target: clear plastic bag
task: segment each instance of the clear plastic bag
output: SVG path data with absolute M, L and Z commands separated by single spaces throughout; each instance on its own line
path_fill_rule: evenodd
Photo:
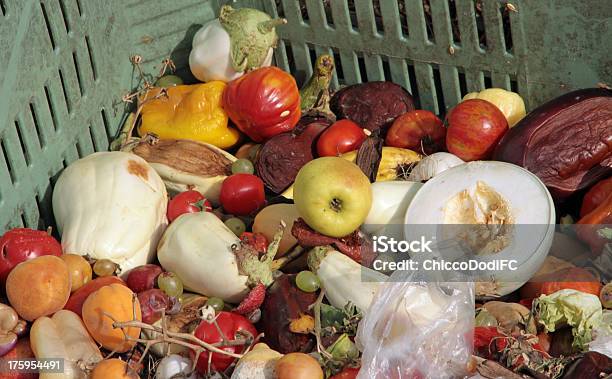
M 466 375 L 473 348 L 473 334 L 475 313 L 474 304 L 474 283 L 452 282 L 438 283 L 427 281 L 427 275 L 417 271 L 396 271 L 385 285 L 380 288 L 359 326 L 356 341 L 357 345 L 362 352 L 362 366 L 357 379 L 391 379 L 460 378 Z

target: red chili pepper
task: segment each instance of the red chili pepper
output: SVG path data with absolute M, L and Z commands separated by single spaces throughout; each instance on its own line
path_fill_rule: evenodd
M 206 320 L 202 320 L 194 332 L 196 337 L 205 342 L 212 344 L 217 344 L 223 342 L 224 338 L 229 341 L 244 339 L 250 334 L 254 339 L 257 335 L 257 331 L 251 322 L 246 318 L 238 314 L 230 312 L 222 311 L 217 314 L 214 322 L 210 323 Z M 230 366 L 234 362 L 235 358 L 219 353 L 212 353 L 210 369 L 213 371 L 222 372 Z M 206 351 L 200 354 L 197 364 L 197 370 L 202 374 L 207 374 L 209 371 L 208 363 L 210 354 Z M 242 344 L 229 346 L 219 346 L 220 349 L 231 353 L 240 354 L 246 347 Z M 195 355 L 191 351 L 192 359 L 195 359 Z
M 26 228 L 16 228 L 5 233 L 0 239 L 0 282 L 4 283 L 10 271 L 18 264 L 24 261 L 44 255 L 51 255 L 60 256 L 63 250 L 57 240 L 44 231 L 40 231 Z
M 258 283 L 260 284 L 256 285 L 234 310 L 237 313 L 243 315 L 247 315 L 257 309 L 260 308 L 264 301 L 265 300 L 266 288 L 262 283 Z

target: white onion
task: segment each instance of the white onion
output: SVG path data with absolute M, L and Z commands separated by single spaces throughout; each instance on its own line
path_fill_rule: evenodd
M 190 359 L 176 354 L 172 354 L 163 358 L 157 367 L 156 372 L 155 379 L 168 379 L 175 378 L 196 379 L 197 377 L 195 372 L 190 374 L 192 363 Z
M 451 153 L 443 152 L 440 152 L 427 156 L 420 161 L 418 163 L 412 170 L 408 178 L 411 181 L 421 182 L 426 181 L 446 170 L 464 163 L 464 161 Z

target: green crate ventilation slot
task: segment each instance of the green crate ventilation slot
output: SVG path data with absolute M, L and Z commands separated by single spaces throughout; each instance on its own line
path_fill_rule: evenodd
M 188 58 L 193 35 L 203 23 L 214 18 L 222 4 L 255 7 L 288 19 L 289 24 L 278 28 L 281 41 L 275 55 L 276 64 L 302 81 L 310 75 L 315 57 L 321 53 L 334 54 L 338 66 L 332 82 L 334 87 L 366 81 L 391 80 L 410 90 L 419 106 L 441 114 L 460 101 L 465 93 L 489 87 L 500 87 L 517 91 L 525 98 L 528 109 L 566 91 L 612 82 L 612 61 L 606 49 L 612 39 L 612 2 L 599 0 L 178 0 L 0 0 L 0 79 L 0 234 L 13 227 L 45 228 L 54 224 L 51 208 L 52 187 L 62 169 L 75 160 L 93 152 L 107 149 L 121 122 L 125 110 L 120 98 L 137 84 L 128 58 L 136 53 L 143 57 L 145 71 L 156 74 L 164 58 L 171 57 L 176 64 L 179 75 L 189 78 Z
M 522 33 L 519 13 L 508 11 L 505 5 L 497 1 L 484 1 L 481 6 L 476 6 L 474 1 L 371 0 L 359 1 L 329 1 L 327 8 L 322 0 L 280 1 L 282 7 L 276 7 L 277 0 L 265 0 L 265 9 L 271 13 L 287 18 L 289 27 L 278 28 L 283 40 L 276 56 L 278 65 L 297 74 L 298 78 L 311 75 L 313 58 L 321 53 L 334 54 L 338 68 L 333 82 L 334 86 L 379 80 L 390 80 L 402 85 L 415 95 L 420 107 L 442 114 L 460 101 L 467 92 L 482 90 L 486 87 L 501 87 L 509 90 L 524 87 L 525 76 L 521 74 L 521 65 L 513 51 L 521 49 Z M 509 49 L 504 38 L 504 27 L 510 28 L 506 34 L 511 36 Z M 450 15 L 459 14 L 458 22 L 453 27 Z M 477 19 L 484 28 L 479 33 Z

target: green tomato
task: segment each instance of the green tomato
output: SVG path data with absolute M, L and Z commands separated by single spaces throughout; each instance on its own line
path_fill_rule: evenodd
M 296 284 L 299 289 L 305 292 L 311 293 L 317 291 L 320 287 L 320 281 L 318 277 L 314 273 L 310 271 L 301 271 L 296 277 Z
M 160 87 L 169 87 L 183 84 L 183 80 L 179 77 L 175 75 L 166 75 L 161 77 L 155 82 L 155 86 Z

